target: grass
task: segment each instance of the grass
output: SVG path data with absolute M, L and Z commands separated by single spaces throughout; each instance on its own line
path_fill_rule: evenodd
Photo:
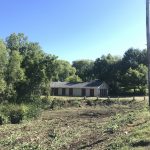
M 21 124 L 5 124 L 0 126 L 0 149 L 5 150 L 26 150 L 30 149 L 43 150 L 70 150 L 75 149 L 97 150 L 102 149 L 106 150 L 135 149 L 150 149 L 150 114 L 147 107 L 147 102 L 142 100 L 144 98 L 133 100 L 130 98 L 122 98 L 110 99 L 109 104 L 106 99 L 101 99 L 97 100 L 97 98 L 92 99 L 92 98 L 84 100 L 83 98 L 68 98 L 55 97 L 50 99 L 50 101 L 43 101 L 47 105 L 42 105 L 43 111 L 41 115 L 37 118 L 33 120 L 23 120 Z

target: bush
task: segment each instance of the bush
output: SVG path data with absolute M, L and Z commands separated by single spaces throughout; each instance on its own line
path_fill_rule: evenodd
M 86 105 L 91 106 L 93 106 L 93 104 L 92 100 L 87 100 L 86 103 Z
M 21 108 L 20 107 L 16 108 L 17 107 L 12 107 L 10 111 L 9 112 L 8 116 L 11 123 L 13 124 L 17 124 L 21 122 L 23 118 L 23 112 Z
M 17 124 L 15 123 L 20 123 L 23 119 L 26 120 L 33 118 L 36 118 L 41 112 L 41 107 L 43 107 L 39 104 L 34 103 L 26 104 L 17 104 L 1 103 L 0 106 L 0 124 L 8 123 Z
M 54 99 L 51 104 L 50 108 L 53 109 L 58 109 L 63 107 L 67 107 L 67 101 L 65 100 Z
M 68 101 L 68 106 L 71 107 L 81 107 L 81 101 L 77 100 L 68 100 L 67 103 Z

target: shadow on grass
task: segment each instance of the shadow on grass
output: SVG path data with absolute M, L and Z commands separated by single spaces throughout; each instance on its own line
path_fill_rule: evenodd
M 146 141 L 143 140 L 136 142 L 132 144 L 132 147 L 139 147 L 140 146 L 145 147 L 150 146 L 150 141 Z

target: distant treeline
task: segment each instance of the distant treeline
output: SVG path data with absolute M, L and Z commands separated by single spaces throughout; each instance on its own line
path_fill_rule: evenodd
M 76 68 L 76 75 L 77 75 L 84 81 L 88 81 L 94 79 L 99 79 L 108 83 L 109 87 L 109 94 L 115 96 L 120 95 L 124 96 L 139 95 L 144 95 L 146 94 L 147 84 L 147 75 L 148 71 L 147 64 L 147 53 L 146 49 L 142 50 L 137 49 L 131 48 L 124 53 L 123 57 L 112 56 L 111 54 L 101 56 L 101 57 L 96 59 L 95 61 L 85 60 L 74 61 L 72 66 Z
M 99 79 L 108 83 L 110 88 L 110 95 L 115 95 L 144 94 L 146 93 L 147 73 L 147 67 L 146 50 L 142 50 L 130 48 L 130 49 L 126 51 L 123 57 L 117 57 L 110 54 L 106 56 L 104 55 L 94 61 L 90 60 L 75 60 L 71 65 L 68 61 L 62 60 L 58 60 L 57 56 L 52 55 L 44 53 L 44 52 L 38 43 L 28 41 L 28 38 L 22 33 L 16 34 L 14 33 L 7 37 L 5 41 L 0 40 L 0 101 L 6 101 L 19 103 L 22 102 L 30 102 L 40 98 L 41 94 L 42 95 L 50 96 L 50 81 L 65 81 L 76 82 L 89 81 L 95 79 Z

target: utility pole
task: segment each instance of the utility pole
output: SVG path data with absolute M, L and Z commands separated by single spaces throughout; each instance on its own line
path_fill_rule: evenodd
M 150 0 L 146 0 L 146 31 L 147 35 L 146 33 L 147 37 L 147 52 L 148 66 L 148 89 L 149 103 L 149 107 L 150 105 L 150 13 L 149 15 L 150 11 L 149 13 L 150 5 Z

